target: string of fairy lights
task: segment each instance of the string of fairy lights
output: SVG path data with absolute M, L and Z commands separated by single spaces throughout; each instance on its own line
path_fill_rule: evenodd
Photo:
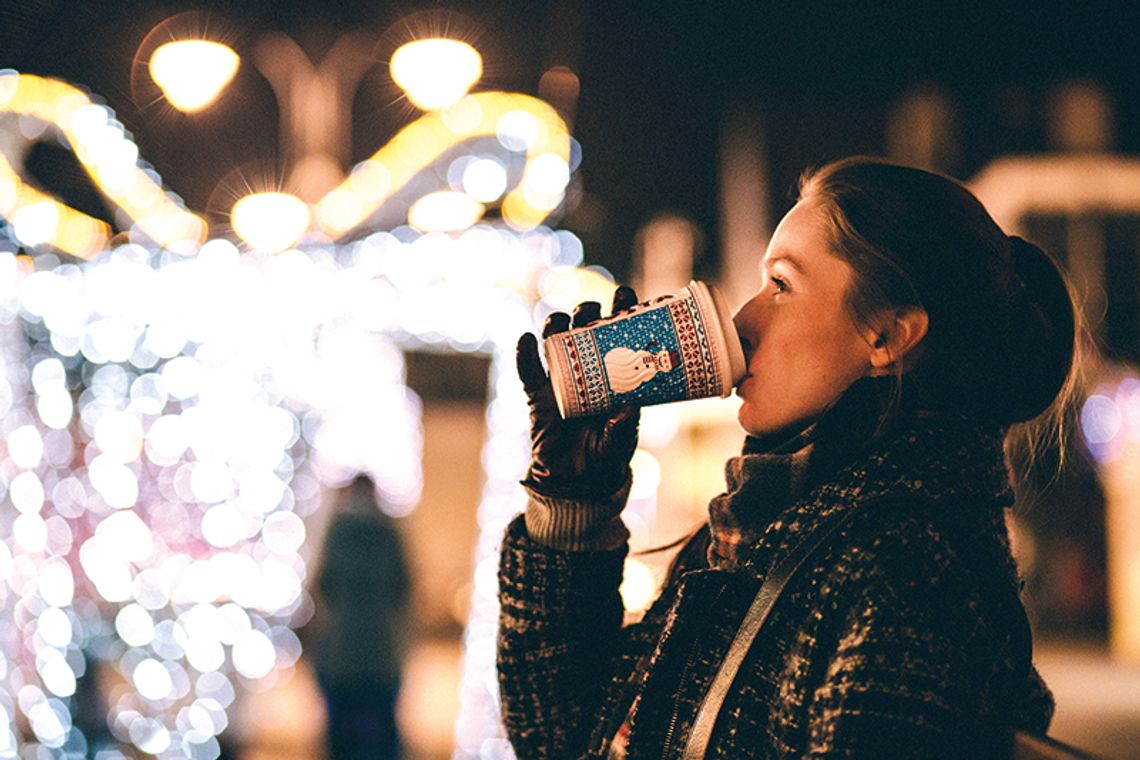
M 308 608 L 303 588 L 305 519 L 318 507 L 321 485 L 341 483 L 355 470 L 371 471 L 396 511 L 409 511 L 420 497 L 420 403 L 402 382 L 402 349 L 413 346 L 498 352 L 532 324 L 534 304 L 514 288 L 526 261 L 532 276 L 575 263 L 581 250 L 567 234 L 543 229 L 522 235 L 481 225 L 457 237 L 379 232 L 350 245 L 315 247 L 264 257 L 241 255 L 229 241 L 210 240 L 194 257 L 124 245 L 83 266 L 36 259 L 34 270 L 9 247 L 0 254 L 7 298 L 0 320 L 6 327 L 2 478 L 8 502 L 0 554 L 5 610 L 0 708 L 27 721 L 27 737 L 10 721 L 3 757 L 32 742 L 54 749 L 89 750 L 92 741 L 72 719 L 79 683 L 97 670 L 117 684 L 107 711 L 112 740 L 161 757 L 216 757 L 230 704 L 246 688 L 266 688 L 301 655 L 292 626 L 303 621 Z M 494 534 L 518 508 L 519 463 L 525 455 L 527 422 L 517 380 L 494 361 L 485 461 L 489 463 L 480 518 L 484 537 Z M 468 640 L 468 670 L 485 663 L 494 641 L 480 632 L 493 623 L 493 593 L 479 585 Z M 475 694 L 467 702 L 481 741 L 494 727 L 492 696 Z M 494 547 L 479 550 L 483 569 Z M 471 271 L 453 262 L 473 257 Z
M 322 489 L 343 483 L 358 471 L 370 472 L 397 516 L 414 508 L 421 494 L 422 408 L 404 381 L 404 350 L 479 351 L 492 357 L 472 603 L 467 626 L 455 753 L 457 757 L 510 756 L 501 738 L 494 671 L 496 549 L 506 522 L 524 506 L 518 480 L 527 457 L 527 411 L 513 367 L 513 342 L 548 312 L 587 299 L 607 300 L 614 284 L 604 271 L 582 266 L 582 244 L 573 234 L 540 225 L 562 201 L 574 167 L 573 144 L 553 108 L 527 95 L 489 92 L 467 95 L 412 122 L 311 208 L 288 196 L 290 217 L 304 220 L 296 231 L 241 234 L 246 250 L 225 239 L 206 239 L 205 223 L 168 190 L 108 108 L 68 83 L 0 70 L 0 212 L 6 237 L 0 237 L 0 559 L 0 757 L 86 755 L 112 760 L 142 752 L 159 757 L 215 758 L 241 694 L 269 688 L 290 673 L 302 650 L 293 629 L 312 611 L 304 586 L 307 519 L 319 508 Z M 34 188 L 21 174 L 21 158 L 33 141 L 54 137 L 72 150 L 97 187 L 129 223 L 129 242 L 111 246 L 111 227 Z M 464 146 L 441 173 L 447 185 L 409 205 L 408 224 L 375 231 L 376 211 L 456 146 Z M 459 198 L 467 221 L 432 232 L 432 212 L 456 207 Z M 279 192 L 241 199 L 282 219 Z M 634 500 L 648 518 L 654 488 Z M 491 204 L 498 205 L 502 221 L 478 222 Z
M 584 266 L 582 244 L 572 233 L 542 224 L 563 201 L 580 156 L 561 119 L 545 102 L 519 93 L 468 92 L 482 69 L 476 53 L 464 45 L 439 40 L 414 43 L 392 58 L 393 76 L 404 87 L 418 68 L 449 61 L 469 64 L 461 80 L 437 78 L 409 100 L 425 110 L 314 204 L 278 191 L 238 198 L 229 220 L 243 245 L 207 235 L 207 227 L 158 176 L 110 109 L 73 84 L 0 69 L 0 540 L 0 757 L 215 758 L 241 697 L 288 678 L 302 653 L 294 628 L 308 620 L 313 605 L 305 589 L 308 525 L 326 490 L 368 471 L 385 495 L 385 508 L 398 517 L 414 509 L 421 494 L 422 403 L 404 384 L 405 350 L 480 352 L 491 357 L 473 592 L 465 633 L 455 757 L 511 757 L 500 726 L 494 670 L 498 544 L 508 521 L 525 506 L 518 482 L 529 453 L 527 408 L 513 366 L 514 342 L 548 313 L 587 300 L 608 301 L 615 286 L 606 271 Z M 165 43 L 151 60 L 152 74 L 168 99 L 189 111 L 205 107 L 236 71 L 238 56 L 217 42 Z M 32 143 L 53 138 L 69 149 L 110 204 L 125 235 L 36 188 L 23 174 L 22 163 Z M 638 450 L 629 518 L 637 536 L 653 521 L 659 470 L 652 454 Z M 648 568 L 631 559 L 623 592 L 632 611 L 644 606 L 655 582 Z M 671 416 L 647 414 L 644 438 L 666 441 L 677 428 Z M 203 86 L 198 74 L 205 54 L 216 57 L 217 75 Z M 398 198 L 407 222 L 386 224 L 385 204 Z

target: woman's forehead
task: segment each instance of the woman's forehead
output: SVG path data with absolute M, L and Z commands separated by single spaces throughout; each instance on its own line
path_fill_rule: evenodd
M 794 253 L 797 249 L 825 244 L 828 238 L 827 216 L 816 202 L 801 200 L 794 205 L 779 222 L 771 240 L 770 251 L 774 255 L 777 249 L 783 248 L 788 249 L 785 253 Z
M 818 205 L 810 201 L 800 201 L 785 216 L 777 227 L 761 263 L 768 268 L 778 265 L 783 265 L 800 274 L 811 278 L 820 277 L 838 277 L 843 279 L 850 275 L 850 265 L 833 250 L 828 224 L 828 217 Z

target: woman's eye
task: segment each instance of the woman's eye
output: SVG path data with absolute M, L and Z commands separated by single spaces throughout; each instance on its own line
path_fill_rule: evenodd
M 770 279 L 774 286 L 777 294 L 788 292 L 788 285 L 786 280 L 776 276 L 772 276 Z

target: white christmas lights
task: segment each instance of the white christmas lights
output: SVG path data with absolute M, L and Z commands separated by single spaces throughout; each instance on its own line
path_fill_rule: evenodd
M 318 504 L 322 485 L 340 484 L 358 470 L 370 471 L 396 515 L 412 510 L 420 493 L 420 406 L 403 381 L 403 350 L 481 351 L 492 358 L 474 592 L 467 632 L 456 757 L 504 754 L 494 680 L 495 570 L 502 531 L 524 504 L 518 481 L 527 458 L 528 413 L 513 367 L 514 340 L 551 309 L 613 293 L 605 272 L 581 269 L 582 243 L 570 233 L 540 226 L 569 182 L 571 141 L 553 108 L 524 94 L 478 93 L 411 123 L 316 206 L 316 221 L 335 239 L 362 229 L 374 211 L 440 154 L 471 141 L 472 153 L 456 161 L 454 189 L 482 202 L 499 202 L 504 224 L 481 224 L 446 235 L 401 227 L 341 245 L 302 245 L 274 255 L 242 254 L 227 240 L 204 241 L 204 224 L 167 191 L 109 110 L 67 83 L 0 70 L 0 118 L 31 117 L 63 135 L 100 190 L 138 226 L 138 242 L 106 250 L 110 228 L 25 184 L 18 167 L 0 155 L 0 213 L 13 240 L 0 246 L 0 500 L 0 586 L 0 759 L 25 751 L 103 753 L 108 760 L 141 751 L 163 758 L 215 758 L 235 700 L 245 687 L 266 687 L 296 662 L 301 646 L 290 628 L 305 618 L 305 519 Z M 105 724 L 84 722 L 74 709 L 99 670 L 115 683 Z M 18 255 L 19 246 L 72 254 L 78 261 Z

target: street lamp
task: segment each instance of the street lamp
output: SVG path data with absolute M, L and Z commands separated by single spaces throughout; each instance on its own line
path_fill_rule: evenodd
M 471 45 L 459 40 L 444 38 L 428 38 L 406 43 L 396 50 L 389 63 L 392 78 L 401 88 L 412 103 L 423 110 L 428 111 L 443 109 L 459 101 L 480 80 L 482 73 L 482 60 L 480 55 Z
M 300 197 L 280 192 L 258 193 L 239 199 L 231 211 L 231 225 L 241 240 L 258 250 L 280 251 L 296 243 L 308 230 L 312 217 L 307 204 L 316 202 L 343 179 L 343 167 L 349 135 L 351 92 L 371 62 L 363 35 L 344 35 L 316 67 L 301 48 L 285 35 L 273 34 L 258 43 L 253 61 L 277 94 L 283 121 L 283 151 L 290 168 L 289 185 Z M 413 104 L 426 111 L 437 111 L 457 103 L 482 76 L 482 57 L 470 44 L 456 39 L 428 38 L 405 43 L 396 50 L 390 61 L 391 76 Z M 149 60 L 149 72 L 165 98 L 178 110 L 193 114 L 212 104 L 234 77 L 241 59 L 231 47 L 218 41 L 203 39 L 178 39 L 156 47 Z M 481 203 L 460 193 L 441 192 L 422 199 L 409 209 L 409 224 L 422 231 L 457 231 L 476 223 L 486 211 Z
M 195 39 L 174 41 L 163 44 L 156 48 L 149 61 L 149 73 L 168 101 L 177 109 L 186 113 L 193 113 L 201 110 L 212 104 L 237 73 L 240 57 L 229 46 L 215 41 Z
M 240 239 L 254 250 L 276 253 L 286 250 L 298 242 L 310 226 L 311 216 L 309 206 L 292 194 L 275 192 L 253 193 L 241 198 L 234 204 L 231 213 L 231 221 L 234 231 Z
M 153 27 L 136 51 L 136 61 L 144 62 L 163 99 L 182 112 L 194 115 L 212 104 L 232 81 L 244 59 L 253 64 L 275 92 L 280 118 L 281 154 L 291 172 L 285 181 L 306 203 L 314 203 L 343 178 L 343 167 L 350 161 L 352 95 L 363 74 L 376 63 L 371 55 L 374 45 L 371 36 L 356 31 L 341 35 L 320 60 L 314 62 L 298 44 L 284 34 L 270 32 L 251 44 L 238 45 L 247 35 L 224 19 L 192 13 L 173 16 Z M 249 48 L 249 57 L 239 56 L 234 48 Z M 140 90 L 135 96 L 147 100 L 152 96 Z
M 385 147 L 344 176 L 349 138 L 351 91 L 374 59 L 366 37 L 358 32 L 340 38 L 316 66 L 292 39 L 277 33 L 257 43 L 253 60 L 276 92 L 283 122 L 283 153 L 291 172 L 283 184 L 314 209 L 313 215 L 292 214 L 291 221 L 315 221 L 322 232 L 335 240 L 365 222 L 383 202 L 415 180 L 430 164 L 460 142 L 490 138 L 508 152 L 527 156 L 516 188 L 508 192 L 508 165 L 491 157 L 468 156 L 456 182 L 449 176 L 452 191 L 431 192 L 408 207 L 407 222 L 420 231 L 460 232 L 483 218 L 488 203 L 498 202 L 504 222 L 519 230 L 535 228 L 562 202 L 570 171 L 565 127 L 548 106 L 500 93 L 468 94 L 483 74 L 480 52 L 463 40 L 432 35 L 399 45 L 390 56 L 389 68 L 393 81 L 402 88 L 409 101 L 427 113 L 402 131 Z M 165 94 L 205 105 L 231 79 L 239 58 L 226 44 L 200 39 L 168 42 L 156 49 L 150 63 Z M 231 220 L 241 239 L 251 245 L 248 221 Z M 287 244 L 276 229 L 271 246 L 294 244 L 307 229 Z M 160 68 L 161 52 L 172 62 Z

